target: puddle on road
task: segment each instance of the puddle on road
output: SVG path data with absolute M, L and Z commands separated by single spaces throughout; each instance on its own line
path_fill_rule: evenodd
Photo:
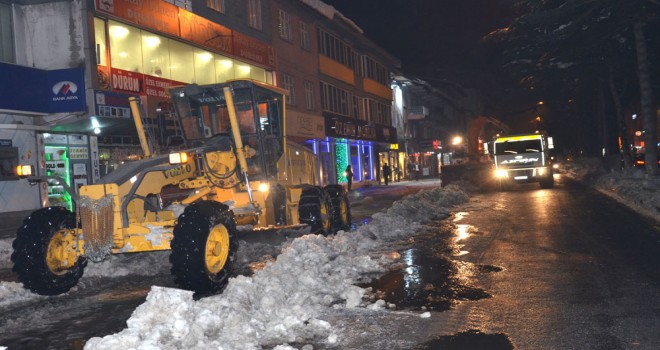
M 467 225 L 442 225 L 433 227 L 429 226 L 413 239 L 413 246 L 400 252 L 400 263 L 397 268 L 378 278 L 360 286 L 364 288 L 371 288 L 370 298 L 374 301 L 380 299 L 395 305 L 397 309 L 430 310 L 441 311 L 448 310 L 456 301 L 469 300 L 473 301 L 491 297 L 486 291 L 471 285 L 471 279 L 477 274 L 497 272 L 503 270 L 497 266 L 487 265 L 477 265 L 463 261 L 453 260 L 452 257 L 469 253 L 462 250 L 462 242 L 476 229 Z
M 416 349 L 419 350 L 434 350 L 438 349 L 449 350 L 462 350 L 466 349 L 477 350 L 513 350 L 514 346 L 506 335 L 501 333 L 493 334 L 486 334 L 477 330 L 470 330 L 453 335 L 443 336 L 426 343 Z

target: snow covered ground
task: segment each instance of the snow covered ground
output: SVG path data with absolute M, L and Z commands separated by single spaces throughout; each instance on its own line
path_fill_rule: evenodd
M 408 196 L 396 202 L 388 209 L 374 214 L 368 223 L 351 232 L 340 232 L 334 236 L 305 235 L 284 243 L 276 260 L 266 259 L 261 270 L 250 277 L 241 276 L 231 279 L 224 293 L 194 301 L 192 292 L 173 288 L 154 286 L 147 297 L 146 302 L 137 308 L 127 323 L 127 328 L 116 334 L 89 340 L 84 349 L 253 349 L 272 348 L 276 349 L 311 348 L 311 343 L 341 348 L 342 332 L 321 317 L 329 310 L 362 308 L 376 312 L 389 312 L 384 301 L 369 302 L 368 291 L 355 285 L 366 280 L 368 274 L 386 272 L 389 266 L 398 263 L 400 256 L 387 245 L 406 238 L 417 232 L 422 223 L 448 217 L 452 206 L 468 201 L 468 197 L 460 188 L 453 186 L 441 189 L 439 181 L 435 181 L 429 189 Z M 89 264 L 81 281 L 72 291 L 94 283 L 97 277 L 124 276 L 130 274 L 161 274 L 169 271 L 168 252 L 148 254 L 111 256 L 109 260 L 98 264 Z M 0 281 L 0 306 L 28 302 L 44 297 L 35 295 L 23 289 L 19 283 Z M 238 259 L 252 259 L 271 252 L 253 244 L 240 247 Z M 10 268 L 11 240 L 0 240 L 0 268 Z M 417 317 L 421 320 L 431 317 L 429 312 L 410 313 L 407 317 Z M 355 198 L 358 203 L 367 208 L 370 198 Z
M 195 301 L 192 292 L 171 288 L 153 287 L 145 302 L 135 310 L 123 331 L 101 338 L 92 338 L 86 344 L 85 349 L 253 349 L 271 348 L 281 350 L 294 348 L 291 344 L 302 344 L 302 349 L 311 349 L 310 343 L 323 343 L 340 347 L 341 335 L 326 321 L 319 317 L 326 308 L 366 308 L 387 311 L 384 301 L 366 302 L 366 290 L 356 286 L 368 274 L 383 272 L 400 257 L 384 248 L 389 243 L 414 234 L 423 222 L 449 217 L 451 206 L 468 201 L 467 195 L 457 187 L 452 186 L 444 189 L 436 188 L 414 194 L 394 203 L 387 211 L 374 214 L 370 222 L 351 232 L 340 232 L 334 236 L 305 235 L 290 242 L 276 260 L 250 277 L 241 276 L 231 279 L 224 293 Z M 431 314 L 424 312 L 417 315 L 424 319 Z
M 579 158 L 574 161 L 563 164 L 563 169 L 569 177 L 579 180 L 597 189 L 601 192 L 628 206 L 641 214 L 660 222 L 660 176 L 650 176 L 646 174 L 643 169 L 636 168 L 620 169 L 608 171 L 605 170 L 600 159 L 596 158 Z

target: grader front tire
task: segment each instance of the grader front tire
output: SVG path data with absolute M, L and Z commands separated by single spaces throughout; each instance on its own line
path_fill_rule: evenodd
M 174 236 L 171 243 L 170 261 L 172 265 L 171 272 L 175 278 L 175 282 L 184 288 L 203 294 L 219 292 L 224 288 L 232 271 L 238 248 L 236 225 L 233 214 L 225 204 L 212 201 L 203 201 L 188 206 L 179 218 L 173 232 Z
M 22 224 L 13 243 L 13 252 L 10 259 L 14 262 L 13 270 L 25 287 L 35 293 L 43 295 L 57 295 L 67 292 L 78 283 L 84 272 L 86 261 L 84 257 L 77 254 L 76 246 L 77 242 L 73 230 L 76 226 L 75 215 L 67 209 L 62 207 L 48 207 L 33 212 Z

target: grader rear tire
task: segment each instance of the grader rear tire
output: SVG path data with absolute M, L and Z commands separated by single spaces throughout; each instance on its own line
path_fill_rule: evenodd
M 238 248 L 236 225 L 233 214 L 226 205 L 213 201 L 203 201 L 188 206 L 180 216 L 173 232 L 174 236 L 171 243 L 171 253 L 169 259 L 172 265 L 171 272 L 175 279 L 175 282 L 184 288 L 203 294 L 219 292 L 225 287 L 233 268 Z
M 331 202 L 331 211 L 333 227 L 332 230 L 335 233 L 341 230 L 348 231 L 351 229 L 352 219 L 350 208 L 350 204 L 345 189 L 340 185 L 329 185 L 323 188 L 329 195 Z
M 314 186 L 310 186 L 304 189 L 301 195 L 299 205 L 299 215 L 301 223 L 308 224 L 311 228 L 311 232 L 326 235 L 331 234 L 333 225 L 331 210 L 332 206 L 329 195 L 322 188 Z
M 13 270 L 26 288 L 37 294 L 46 295 L 56 295 L 68 292 L 72 287 L 76 285 L 83 274 L 87 261 L 83 256 L 78 256 L 76 249 L 76 238 L 71 230 L 76 227 L 76 219 L 74 214 L 66 208 L 60 207 L 49 207 L 40 209 L 34 212 L 24 220 L 13 243 L 14 251 L 10 257 L 14 264 Z

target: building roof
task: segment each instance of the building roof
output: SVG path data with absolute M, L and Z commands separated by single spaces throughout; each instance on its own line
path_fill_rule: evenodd
M 335 16 L 345 22 L 350 26 L 360 33 L 364 35 L 364 31 L 356 24 L 351 20 L 338 11 L 332 6 L 327 4 L 322 1 L 318 0 L 299 0 L 309 6 L 313 8 L 320 13 L 329 19 L 333 20 Z

